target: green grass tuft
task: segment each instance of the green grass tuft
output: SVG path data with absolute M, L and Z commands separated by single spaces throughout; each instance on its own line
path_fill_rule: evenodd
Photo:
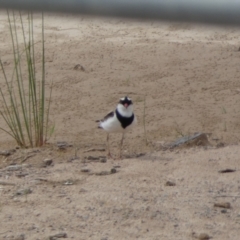
M 0 94 L 2 98 L 2 106 L 0 110 L 0 114 L 6 122 L 8 129 L 0 128 L 14 138 L 19 146 L 24 147 L 34 147 L 41 146 L 46 143 L 49 132 L 49 120 L 50 106 L 52 91 L 52 85 L 51 83 L 49 101 L 47 104 L 45 93 L 45 56 L 44 33 L 44 17 L 42 13 L 41 52 L 41 72 L 37 74 L 36 47 L 40 48 L 38 43 L 34 40 L 34 26 L 33 13 L 29 12 L 27 19 L 27 28 L 23 22 L 23 16 L 20 11 L 17 15 L 14 11 L 12 12 L 7 11 L 8 21 L 12 44 L 14 66 L 11 78 L 8 78 L 1 58 L 0 59 L 0 64 L 7 89 L 7 93 L 0 87 Z M 23 44 L 20 43 L 20 39 L 23 39 Z

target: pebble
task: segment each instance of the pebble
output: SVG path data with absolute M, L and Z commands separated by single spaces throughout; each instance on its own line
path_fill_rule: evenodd
M 111 171 L 112 174 L 116 173 L 118 171 L 114 168 L 112 168 Z
M 168 180 L 165 184 L 165 186 L 176 186 L 176 183 L 169 181 Z
M 67 234 L 65 233 L 59 233 L 54 235 L 53 235 L 49 237 L 49 240 L 55 240 L 59 238 L 67 238 Z
M 211 237 L 206 233 L 200 233 L 199 235 L 194 232 L 192 233 L 192 237 L 193 237 L 200 240 L 209 240 Z
M 21 165 L 11 165 L 6 167 L 5 170 L 10 171 L 16 171 L 21 170 L 24 166 L 25 164 Z
M 90 169 L 86 168 L 82 168 L 81 171 L 82 172 L 86 172 L 84 173 L 89 172 L 90 172 Z
M 210 239 L 210 236 L 209 235 L 205 233 L 201 233 L 200 235 L 199 233 L 198 239 L 201 240 L 206 240 Z
M 214 203 L 214 207 L 224 208 L 229 209 L 231 208 L 231 204 L 228 202 L 223 202 L 219 203 Z
M 16 192 L 16 195 L 26 195 L 32 193 L 32 190 L 29 188 L 25 188 L 27 189 L 21 189 Z
M 53 161 L 52 159 L 44 159 L 43 161 L 45 166 L 49 166 L 52 165 Z

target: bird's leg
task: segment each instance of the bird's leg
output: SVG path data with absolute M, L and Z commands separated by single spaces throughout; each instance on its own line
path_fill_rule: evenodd
M 107 157 L 112 158 L 112 156 L 110 152 L 109 139 L 109 134 L 107 134 Z
M 124 137 L 124 133 L 122 134 L 122 138 L 120 144 L 119 158 L 122 159 L 122 148 Z

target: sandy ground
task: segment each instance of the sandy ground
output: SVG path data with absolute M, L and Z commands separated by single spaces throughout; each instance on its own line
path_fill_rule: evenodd
M 48 84 L 53 80 L 53 93 L 51 111 L 51 124 L 55 125 L 54 134 L 45 147 L 38 149 L 18 149 L 9 156 L 2 156 L 0 163 L 0 239 L 54 239 L 49 237 L 59 233 L 70 239 L 97 239 L 101 240 L 130 239 L 206 239 L 211 238 L 221 240 L 229 239 L 238 240 L 240 233 L 240 194 L 239 160 L 240 152 L 239 144 L 240 128 L 240 73 L 239 69 L 240 53 L 240 29 L 210 27 L 176 23 L 138 22 L 116 19 L 96 19 L 81 17 L 46 15 L 45 20 L 45 30 L 47 73 Z M 100 119 L 109 111 L 114 108 L 119 98 L 128 95 L 133 99 L 135 111 L 138 118 L 138 126 L 126 136 L 124 144 L 124 159 L 120 161 L 106 160 L 104 156 L 106 134 L 96 128 L 95 120 Z M 1 11 L 0 18 L 0 53 L 8 74 L 13 67 L 10 40 L 6 15 Z M 165 146 L 179 137 L 195 133 L 196 132 L 207 133 L 210 146 L 166 150 Z M 16 143 L 2 131 L 0 135 L 1 150 L 16 148 Z M 120 136 L 111 135 L 111 150 L 116 154 Z M 59 150 L 56 141 L 65 141 L 71 145 L 64 150 Z M 38 15 L 35 24 L 36 33 L 40 40 L 41 23 Z M 49 167 L 44 164 L 43 159 L 50 159 L 54 162 Z M 225 169 L 232 169 L 237 171 L 226 173 L 219 173 Z M 146 136 L 144 133 L 144 115 L 146 122 Z M 146 145 L 146 137 L 150 144 Z M 216 204 L 224 204 L 220 208 Z M 3 76 L 0 80 L 3 85 Z M 78 64 L 83 67 L 76 68 Z M 0 123 L 4 126 L 2 118 Z

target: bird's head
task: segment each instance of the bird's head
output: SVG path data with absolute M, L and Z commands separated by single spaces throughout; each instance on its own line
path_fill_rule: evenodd
M 132 116 L 133 112 L 133 103 L 131 99 L 128 97 L 126 96 L 122 98 L 121 97 L 117 106 L 117 108 L 119 112 L 122 116 L 128 117 Z

